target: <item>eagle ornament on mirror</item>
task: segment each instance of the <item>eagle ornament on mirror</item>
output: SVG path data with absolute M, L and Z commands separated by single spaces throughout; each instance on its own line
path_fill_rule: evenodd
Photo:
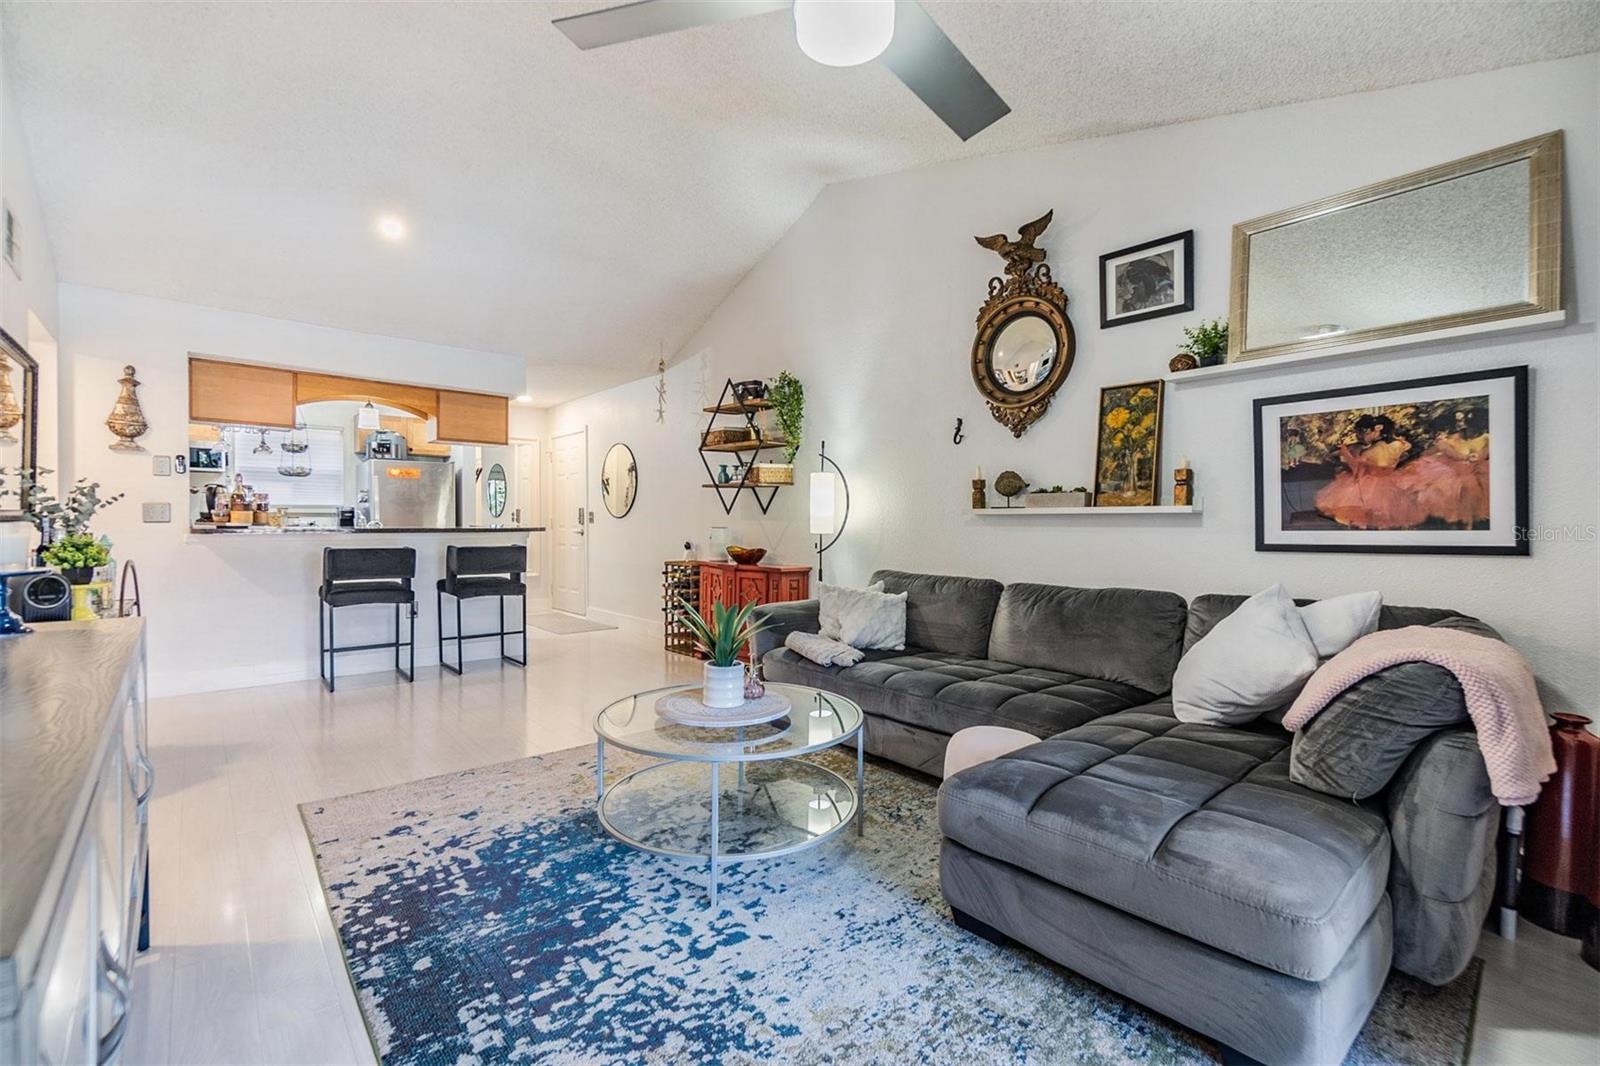
M 973 379 L 994 417 L 1018 438 L 1044 414 L 1071 368 L 1075 351 L 1075 337 L 1067 311 L 1068 298 L 1045 263 L 1047 252 L 1035 244 L 1051 222 L 1053 210 L 1021 227 L 1016 241 L 1003 234 L 974 238 L 979 245 L 997 253 L 1005 260 L 1004 276 L 991 277 L 988 286 L 989 296 L 980 309 L 971 360 Z

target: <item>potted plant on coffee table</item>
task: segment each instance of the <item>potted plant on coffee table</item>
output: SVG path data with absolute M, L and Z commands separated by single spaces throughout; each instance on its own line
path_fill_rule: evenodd
M 697 647 L 707 658 L 703 668 L 703 702 L 709 707 L 722 709 L 737 708 L 745 702 L 745 668 L 738 655 L 755 635 L 770 628 L 770 623 L 756 621 L 751 617 L 756 604 L 750 601 L 736 608 L 720 602 L 713 604 L 711 620 L 707 620 L 694 606 L 679 598 L 681 617 L 692 633 Z

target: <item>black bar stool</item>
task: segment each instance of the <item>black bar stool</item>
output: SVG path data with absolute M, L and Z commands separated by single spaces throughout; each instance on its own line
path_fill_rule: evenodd
M 439 613 L 439 654 L 441 666 L 460 675 L 463 666 L 462 641 L 494 636 L 500 638 L 501 660 L 525 668 L 527 657 L 525 609 L 523 624 L 513 632 L 505 629 L 504 601 L 507 596 L 522 598 L 525 607 L 525 586 L 521 577 L 526 568 L 526 545 L 490 546 L 452 546 L 447 549 L 446 576 L 438 581 L 436 595 Z M 499 630 L 478 634 L 463 634 L 461 603 L 464 599 L 497 596 Z M 443 594 L 455 597 L 456 633 L 452 636 L 443 633 Z M 518 659 L 505 654 L 504 638 L 508 636 L 521 636 L 522 657 Z M 455 641 L 458 661 L 453 666 L 446 661 L 444 651 L 445 641 Z
M 412 586 L 416 565 L 416 554 L 413 548 L 324 548 L 323 579 L 319 592 L 319 673 L 329 693 L 335 690 L 335 658 L 337 653 L 393 647 L 395 653 L 395 670 L 409 682 L 414 678 L 415 596 Z M 389 604 L 395 607 L 395 637 L 392 643 L 374 643 L 337 647 L 334 631 L 334 612 L 337 608 L 371 604 Z M 400 612 L 403 605 L 410 619 L 410 638 L 401 643 Z M 400 648 L 409 648 L 409 670 L 400 670 Z M 322 670 L 324 655 L 327 662 L 326 673 Z

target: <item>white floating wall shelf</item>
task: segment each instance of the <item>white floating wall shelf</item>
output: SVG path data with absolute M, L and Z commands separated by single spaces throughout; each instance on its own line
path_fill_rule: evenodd
M 1112 506 L 1096 507 L 1028 507 L 1024 506 L 975 508 L 969 513 L 982 517 L 1033 517 L 1056 516 L 1083 517 L 1136 517 L 1198 515 L 1202 513 L 1202 501 L 1189 505 L 1166 505 L 1119 507 Z
M 1558 327 L 1567 323 L 1567 311 L 1559 310 L 1507 319 L 1386 339 L 1362 341 L 1318 350 L 1260 359 L 1247 360 L 1167 374 L 1164 381 L 1177 386 L 1206 383 L 1222 378 L 1303 369 L 1307 365 L 1374 352 L 1418 347 L 1445 340 Z

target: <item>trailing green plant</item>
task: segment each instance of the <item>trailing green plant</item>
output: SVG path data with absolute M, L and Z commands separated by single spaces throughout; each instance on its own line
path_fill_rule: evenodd
M 692 632 L 697 648 L 706 655 L 712 666 L 725 667 L 736 665 L 740 651 L 757 634 L 773 627 L 771 623 L 752 619 L 752 613 L 757 605 L 753 602 L 747 602 L 736 608 L 720 602 L 713 604 L 712 617 L 709 621 L 688 601 L 680 597 L 678 601 L 682 619 Z
M 42 532 L 48 522 L 61 535 L 85 534 L 93 517 L 100 510 L 122 499 L 125 494 L 120 493 L 107 497 L 99 496 L 100 483 L 80 478 L 63 500 L 56 497 L 43 486 L 33 472 L 23 468 L 12 471 L 19 475 L 19 487 L 15 492 L 19 499 L 24 518 Z M 40 468 L 37 473 L 41 475 L 53 473 L 50 469 Z
M 773 409 L 786 444 L 785 451 L 786 462 L 793 464 L 801 443 L 804 415 L 804 392 L 801 382 L 786 370 L 769 382 L 767 398 Z
M 66 570 L 105 566 L 110 560 L 109 542 L 86 532 L 79 532 L 63 536 L 54 541 L 43 550 L 42 557 L 47 564 Z
M 1224 360 L 1228 345 L 1228 323 L 1219 319 L 1201 323 L 1197 326 L 1192 328 L 1185 327 L 1183 331 L 1188 342 L 1179 350 L 1193 355 L 1200 366 L 1216 365 Z

